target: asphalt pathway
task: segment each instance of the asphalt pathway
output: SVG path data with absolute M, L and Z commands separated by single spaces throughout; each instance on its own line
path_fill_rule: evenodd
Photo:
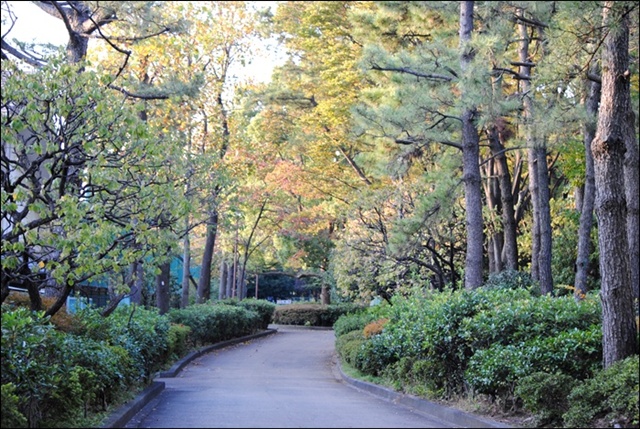
M 462 427 L 455 419 L 447 421 L 417 409 L 377 396 L 346 382 L 337 366 L 334 347 L 335 337 L 333 330 L 303 329 L 295 327 L 278 326 L 276 333 L 240 343 L 207 353 L 191 361 L 174 377 L 155 379 L 165 383 L 165 389 L 134 416 L 125 427 L 130 428 L 429 428 Z M 490 427 L 490 425 L 474 425 L 476 427 Z

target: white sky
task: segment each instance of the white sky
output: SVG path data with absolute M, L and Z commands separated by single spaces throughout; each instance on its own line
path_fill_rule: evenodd
M 65 45 L 69 39 L 62 21 L 49 15 L 36 6 L 30 1 L 8 1 L 17 19 L 15 24 L 9 35 L 8 40 L 17 39 L 24 42 L 49 43 L 56 45 Z M 272 49 L 269 55 L 254 57 L 253 64 L 239 72 L 240 76 L 252 77 L 259 82 L 267 82 L 270 78 L 274 67 L 282 63 L 282 58 Z M 274 10 L 277 6 L 277 1 L 260 1 L 260 7 L 270 6 Z M 2 30 L 3 34 L 9 30 L 3 25 Z

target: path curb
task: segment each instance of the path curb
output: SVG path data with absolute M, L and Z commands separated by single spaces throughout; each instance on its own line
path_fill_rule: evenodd
M 400 393 L 386 387 L 352 378 L 345 374 L 336 355 L 334 359 L 334 368 L 336 375 L 356 389 L 378 397 L 413 409 L 461 427 L 474 428 L 508 428 L 515 427 L 498 422 L 485 419 L 456 409 L 443 406 L 412 395 Z M 122 405 L 103 423 L 102 428 L 122 428 L 146 405 L 159 395 L 165 388 L 165 382 L 154 380 L 150 386 L 145 389 L 132 400 Z M 259 333 L 238 338 L 206 346 L 189 354 L 177 362 L 167 371 L 158 372 L 154 378 L 169 378 L 174 377 L 189 363 L 198 357 L 211 351 L 253 339 L 277 333 L 279 325 L 270 325 L 275 326 Z M 301 329 L 314 329 L 310 327 L 300 326 Z M 293 325 L 285 325 L 289 329 Z
M 119 407 L 102 425 L 101 428 L 124 428 L 127 423 L 146 405 L 161 393 L 165 387 L 165 382 L 154 380 L 151 385 L 138 394 L 135 398 Z M 267 330 L 254 334 L 226 341 L 203 347 L 190 353 L 175 363 L 169 370 L 156 373 L 154 378 L 169 378 L 174 377 L 189 363 L 198 357 L 214 350 L 230 346 L 235 344 L 276 333 L 277 329 L 268 328 Z
M 453 424 L 459 427 L 472 428 L 511 428 L 513 427 L 497 421 L 491 421 L 469 413 L 453 408 L 443 406 L 415 396 L 398 392 L 392 389 L 375 384 L 352 378 L 345 374 L 337 358 L 336 359 L 336 366 L 340 376 L 347 383 L 360 390 L 384 399 L 413 409 Z

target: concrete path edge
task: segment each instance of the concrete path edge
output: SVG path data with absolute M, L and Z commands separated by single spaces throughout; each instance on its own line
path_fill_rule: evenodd
M 102 428 L 123 428 L 132 419 L 135 414 L 156 397 L 164 390 L 165 386 L 164 382 L 154 380 L 151 385 L 146 388 L 130 401 L 122 405 L 102 423 Z M 168 370 L 159 372 L 154 375 L 154 378 L 167 378 L 174 377 L 189 363 L 198 357 L 209 352 L 246 341 L 276 333 L 277 329 L 268 328 L 268 329 L 255 334 L 249 335 L 203 347 L 190 353 L 178 361 Z
M 343 380 L 355 388 L 381 398 L 416 410 L 449 422 L 461 427 L 476 428 L 508 428 L 513 427 L 495 421 L 491 421 L 453 408 L 443 406 L 418 397 L 397 392 L 389 388 L 350 377 L 344 373 L 337 357 L 334 368 Z M 103 423 L 102 428 L 122 428 L 146 405 L 159 395 L 165 387 L 164 382 L 154 380 L 150 386 L 146 388 L 132 400 L 122 405 Z M 253 339 L 273 334 L 278 331 L 276 324 L 276 328 L 270 328 L 259 333 L 238 338 L 203 347 L 190 353 L 175 363 L 169 370 L 158 372 L 153 378 L 165 378 L 174 377 L 189 363 L 198 357 L 209 352 Z
M 509 428 L 514 427 L 496 421 L 492 421 L 454 408 L 443 406 L 413 395 L 401 393 L 389 388 L 375 384 L 352 378 L 345 374 L 338 360 L 337 359 L 336 366 L 342 379 L 357 389 L 395 403 L 399 404 L 440 419 L 453 424 L 459 427 L 474 428 Z

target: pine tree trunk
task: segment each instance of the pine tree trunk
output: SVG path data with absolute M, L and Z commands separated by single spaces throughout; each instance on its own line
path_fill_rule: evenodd
M 628 241 L 630 262 L 632 291 L 634 299 L 640 300 L 640 242 L 640 216 L 639 201 L 640 197 L 638 141 L 636 137 L 635 128 L 635 114 L 631 105 L 631 99 L 629 98 L 629 104 L 627 108 L 627 119 L 625 122 L 625 147 L 626 149 L 624 161 L 625 185 L 625 190 L 627 205 L 627 235 Z
M 600 98 L 600 84 L 596 82 L 590 82 L 588 94 L 585 104 L 586 110 L 589 118 L 583 125 L 583 137 L 585 149 L 585 182 L 582 193 L 582 202 L 580 206 L 580 217 L 578 235 L 578 243 L 576 263 L 576 272 L 574 284 L 574 295 L 577 300 L 582 299 L 587 291 L 587 282 L 590 263 L 589 258 L 592 251 L 591 234 L 593 223 L 593 217 L 595 194 L 594 172 L 593 159 L 591 151 L 591 144 L 595 134 L 598 105 Z
M 552 258 L 552 236 L 550 206 L 550 193 L 549 174 L 547 162 L 547 156 L 546 142 L 542 142 L 536 149 L 536 156 L 539 182 L 538 193 L 540 240 L 539 262 L 538 263 L 540 290 L 543 295 L 553 293 Z
M 483 227 L 481 177 L 479 163 L 479 136 L 475 122 L 476 108 L 466 108 L 462 114 L 463 178 L 465 190 L 466 223 L 467 239 L 465 266 L 465 281 L 464 288 L 469 289 L 474 289 L 481 286 L 483 282 Z M 473 1 L 460 1 L 460 28 L 459 32 L 461 55 L 460 62 L 463 72 L 467 69 L 474 57 L 473 50 L 468 47 L 473 29 Z M 464 87 L 461 92 L 461 98 L 465 99 L 465 92 Z
M 503 233 L 503 244 L 501 257 L 505 268 L 509 270 L 518 270 L 518 258 L 517 235 L 515 215 L 514 200 L 512 190 L 513 185 L 511 179 L 504 145 L 500 139 L 499 132 L 494 126 L 487 132 L 489 139 L 490 150 L 496 161 L 496 170 L 499 185 L 501 204 L 501 210 Z
M 549 294 L 553 292 L 553 280 L 551 267 L 552 257 L 552 240 L 551 227 L 549 178 L 546 157 L 546 144 L 544 138 L 537 138 L 534 133 L 534 123 L 535 115 L 532 97 L 531 72 L 529 48 L 529 36 L 526 24 L 521 20 L 518 25 L 520 40 L 519 53 L 520 71 L 522 91 L 525 95 L 523 99 L 525 135 L 528 151 L 529 187 L 531 195 L 532 211 L 532 231 L 531 274 L 533 278 L 539 282 L 541 294 Z M 518 17 L 523 15 L 521 8 L 518 12 Z
M 603 334 L 603 362 L 605 369 L 620 360 L 637 353 L 637 338 L 630 271 L 626 222 L 627 210 L 623 169 L 625 153 L 625 128 L 629 117 L 628 110 L 630 106 L 629 39 L 628 17 L 619 10 L 625 6 L 616 7 L 616 2 L 606 1 L 603 10 L 603 25 L 609 32 L 604 41 L 602 55 L 602 93 L 596 134 L 591 145 L 594 162 L 594 174 L 596 189 L 595 209 L 598 221 L 598 237 L 600 253 L 601 291 Z

